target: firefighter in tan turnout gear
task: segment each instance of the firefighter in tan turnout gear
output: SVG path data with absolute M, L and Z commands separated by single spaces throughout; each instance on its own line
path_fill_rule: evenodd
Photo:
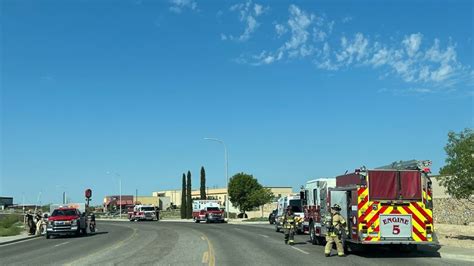
M 344 257 L 344 251 L 342 243 L 341 236 L 344 230 L 346 230 L 346 221 L 339 212 L 341 211 L 341 207 L 337 204 L 334 204 L 331 208 L 331 216 L 330 220 L 326 221 L 326 223 L 328 230 L 326 237 L 325 256 L 329 258 L 333 244 L 334 243 L 336 244 L 338 256 Z
M 292 206 L 288 206 L 285 215 L 283 216 L 283 220 L 282 224 L 283 224 L 285 240 L 285 244 L 293 245 L 294 243 L 294 236 L 297 226 L 301 221 L 300 217 L 295 216 L 291 207 Z

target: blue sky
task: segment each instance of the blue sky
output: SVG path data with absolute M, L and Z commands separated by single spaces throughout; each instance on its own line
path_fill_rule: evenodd
M 444 164 L 447 132 L 473 126 L 473 3 L 469 1 L 212 1 L 186 0 L 158 1 L 45 1 L 7 0 L 1 2 L 1 165 L 0 194 L 14 196 L 16 202 L 36 202 L 41 191 L 41 203 L 60 202 L 62 191 L 66 191 L 73 201 L 82 201 L 84 188 L 93 188 L 94 203 L 99 204 L 105 194 L 118 194 L 118 178 L 105 172 L 112 171 L 121 174 L 124 194 L 150 195 L 152 191 L 180 188 L 182 173 L 190 170 L 193 175 L 193 187 L 198 187 L 200 166 L 206 167 L 208 187 L 225 185 L 223 147 L 217 143 L 203 140 L 204 136 L 224 139 L 229 151 L 229 173 L 245 172 L 253 174 L 264 185 L 298 187 L 310 179 L 323 176 L 335 176 L 363 165 L 374 167 L 403 159 L 432 159 L 434 173 Z

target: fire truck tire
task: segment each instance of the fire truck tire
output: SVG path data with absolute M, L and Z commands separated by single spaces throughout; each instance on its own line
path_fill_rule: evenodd
M 51 235 L 47 233 L 46 234 L 46 239 L 50 239 Z
M 280 229 L 276 223 L 275 224 L 275 230 L 276 232 L 280 232 Z

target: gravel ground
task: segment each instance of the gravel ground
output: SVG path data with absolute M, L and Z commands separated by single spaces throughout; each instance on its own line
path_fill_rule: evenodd
M 435 229 L 437 233 L 439 241 L 441 245 L 474 249 L 474 225 L 463 225 L 441 224 L 435 224 Z

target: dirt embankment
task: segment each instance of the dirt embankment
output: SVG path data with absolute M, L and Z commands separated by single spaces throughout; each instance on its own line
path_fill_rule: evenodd
M 435 230 L 439 241 L 441 245 L 452 246 L 456 247 L 474 249 L 474 225 L 464 225 L 442 224 L 435 224 Z

